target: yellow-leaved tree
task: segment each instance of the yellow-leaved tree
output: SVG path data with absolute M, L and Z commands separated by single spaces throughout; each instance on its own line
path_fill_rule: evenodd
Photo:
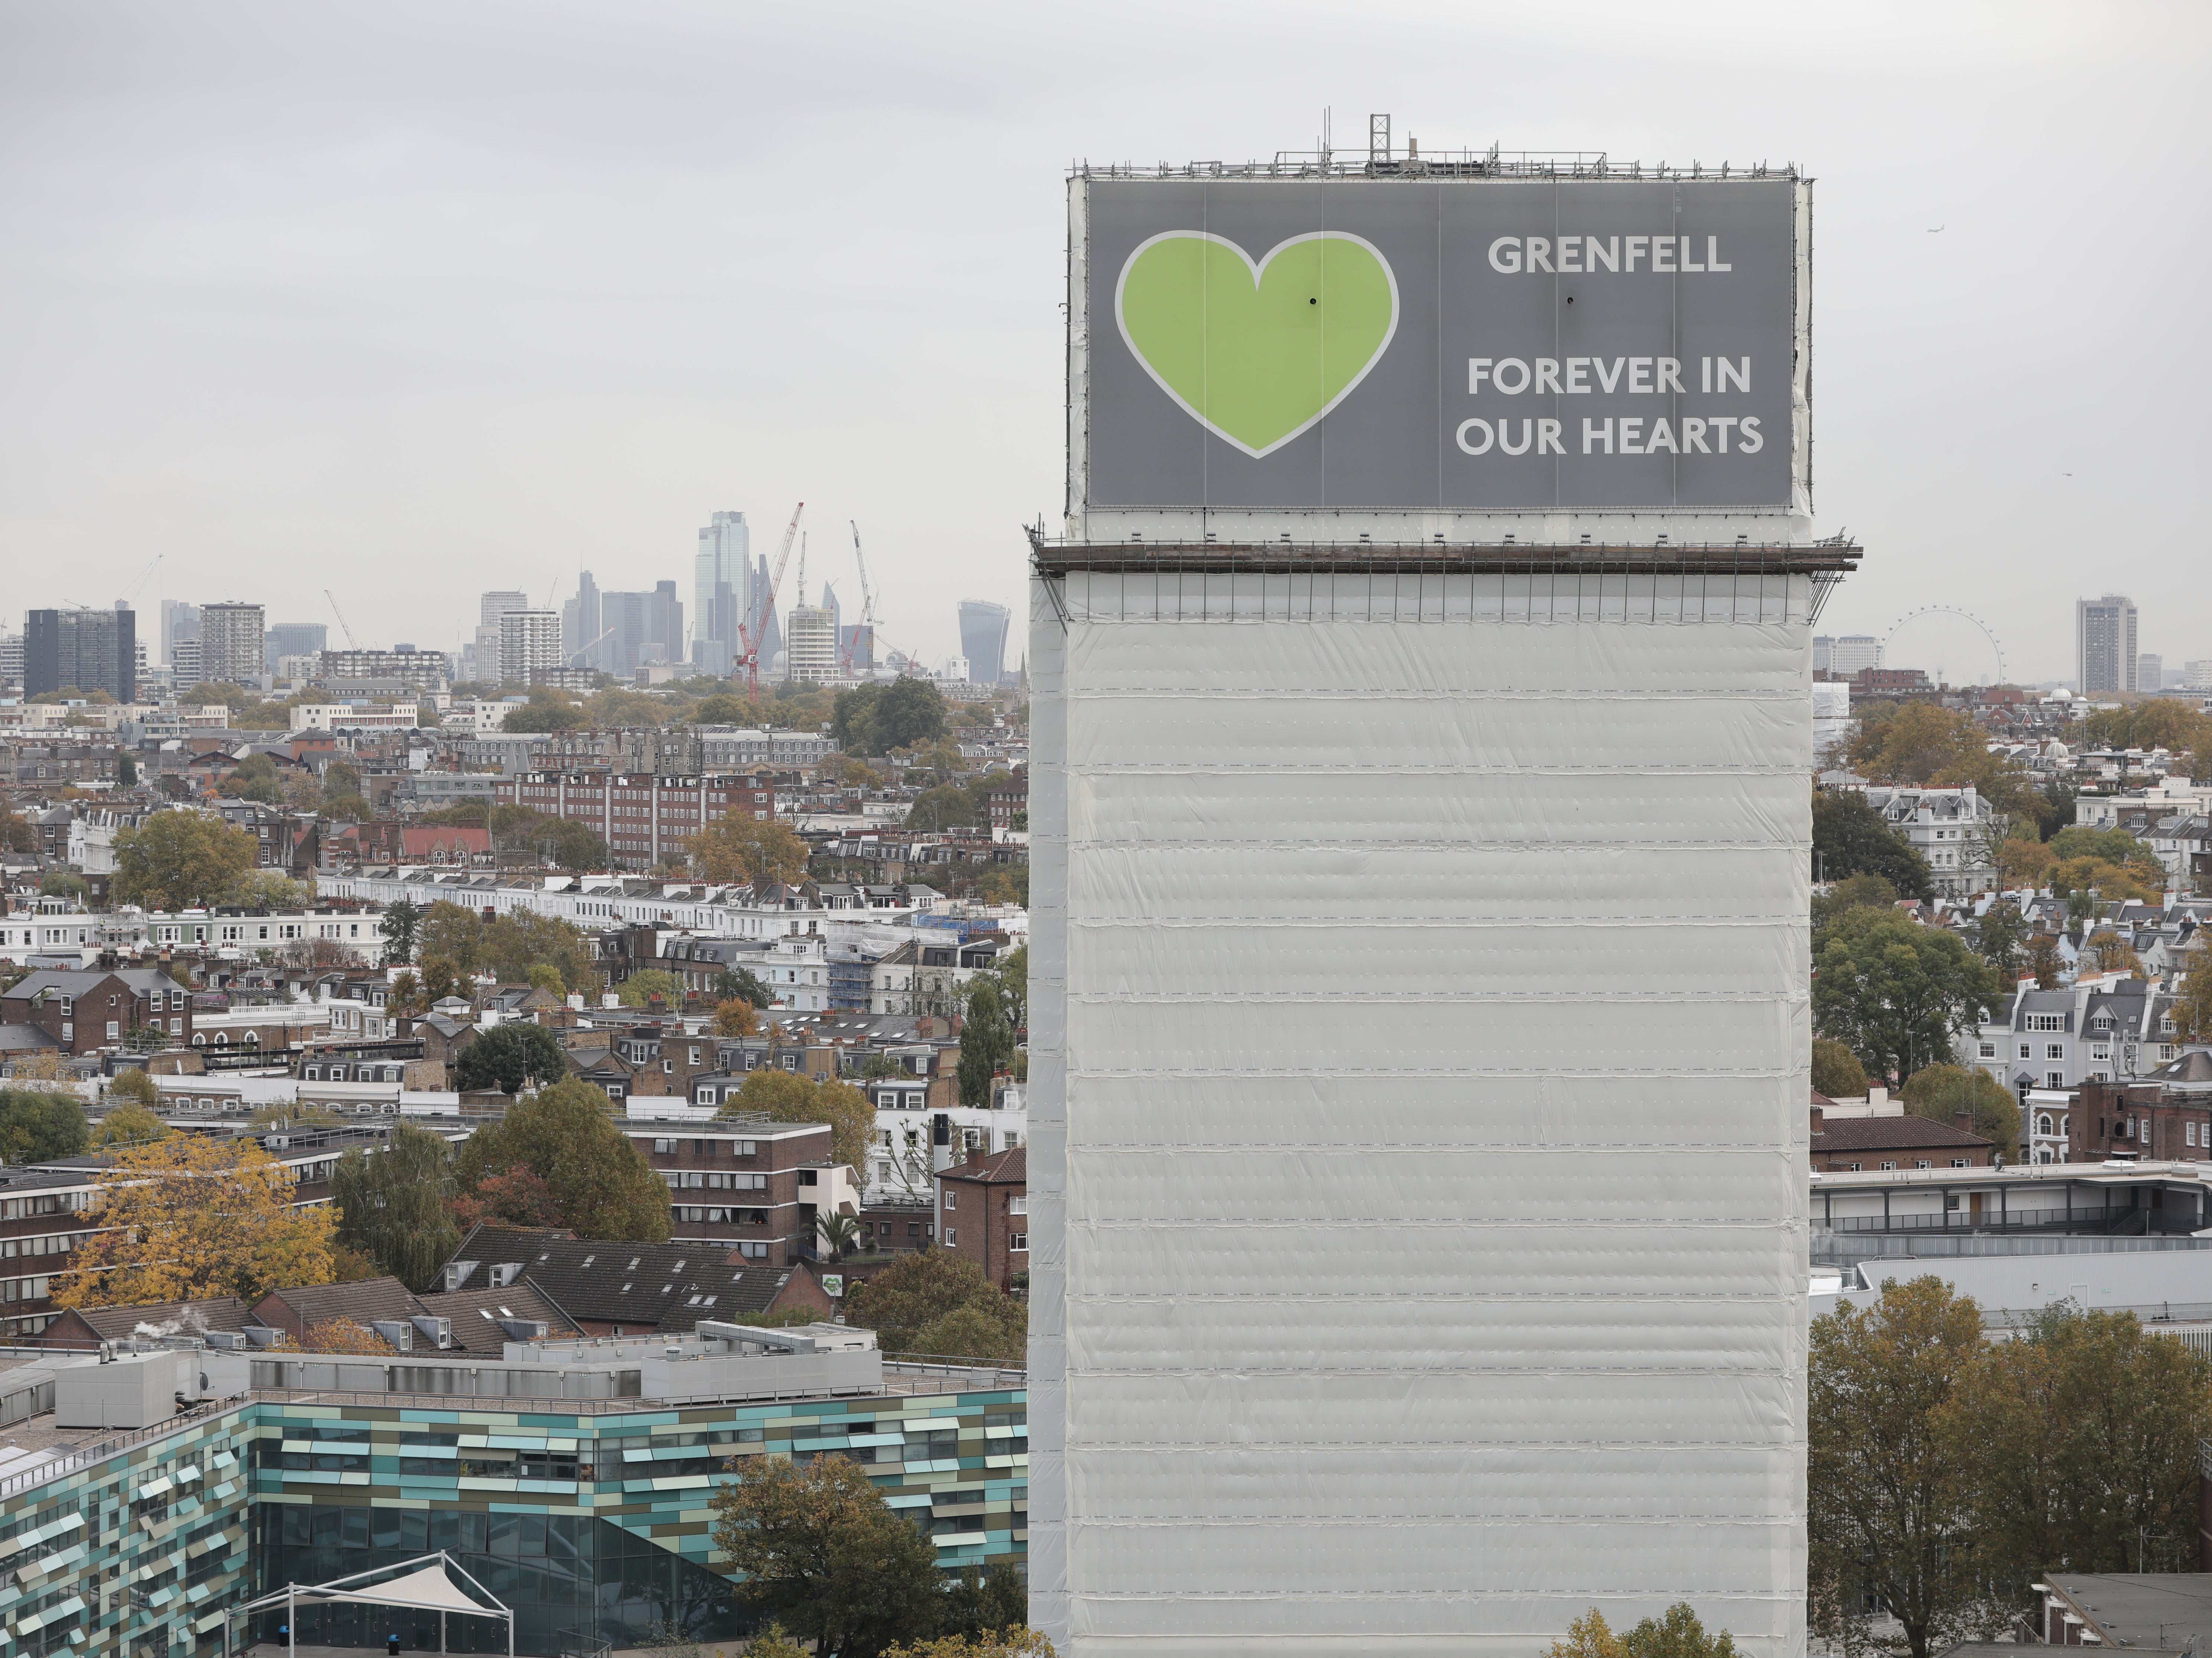
M 95 1230 L 54 1282 L 53 1302 L 67 1309 L 235 1297 L 252 1304 L 272 1290 L 332 1283 L 334 1215 L 327 1206 L 294 1210 L 289 1170 L 253 1141 L 222 1143 L 205 1136 L 178 1134 L 156 1142 L 118 1148 L 87 1220 Z

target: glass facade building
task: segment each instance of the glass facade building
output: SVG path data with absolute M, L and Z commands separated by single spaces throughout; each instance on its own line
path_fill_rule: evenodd
M 254 1395 L 188 1421 L 118 1438 L 0 1481 L 0 1606 L 14 1658 L 27 1654 L 216 1655 L 278 1637 L 281 1612 L 233 1619 L 233 1610 L 289 1582 L 317 1583 L 443 1549 L 515 1613 L 515 1650 L 523 1655 L 639 1645 L 672 1630 L 696 1640 L 739 1637 L 750 1625 L 715 1564 L 709 1503 L 733 1458 L 847 1456 L 864 1465 L 892 1504 L 932 1536 L 946 1569 L 1026 1554 L 1026 1394 L 1017 1387 L 960 1390 L 957 1372 L 947 1392 L 664 1407 L 647 1400 L 489 1401 L 348 1395 Z M 436 1614 L 332 1605 L 300 1610 L 302 1643 L 379 1646 L 396 1633 L 407 1650 L 439 1649 Z M 497 1620 L 454 1617 L 443 1633 L 450 1650 L 504 1651 L 507 1632 Z

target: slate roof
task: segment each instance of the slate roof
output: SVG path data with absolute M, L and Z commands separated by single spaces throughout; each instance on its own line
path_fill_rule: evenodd
M 1823 1132 L 1810 1136 L 1812 1151 L 1818 1153 L 1944 1149 L 1962 1151 L 1976 1148 L 1986 1150 L 1995 1144 L 1990 1139 L 1953 1126 L 1912 1115 L 1864 1117 L 1824 1118 Z
M 178 1326 L 177 1333 L 187 1334 L 202 1330 L 238 1332 L 248 1321 L 248 1309 L 244 1301 L 231 1296 L 187 1301 L 74 1309 L 74 1315 L 103 1339 L 116 1339 L 131 1336 L 143 1324 L 159 1329 L 172 1324 Z M 65 1339 L 67 1332 L 56 1330 L 55 1336 Z
M 59 1048 L 58 1041 L 43 1029 L 33 1025 L 8 1023 L 0 1025 L 0 1055 Z
M 992 1185 L 1026 1183 L 1026 1147 L 1018 1146 L 971 1160 L 943 1170 L 938 1178 Z
M 456 1286 L 457 1293 L 481 1292 L 495 1299 L 502 1292 L 489 1284 L 490 1267 L 504 1264 L 520 1265 L 520 1279 L 568 1318 L 676 1333 L 690 1331 L 699 1319 L 767 1310 L 790 1278 L 792 1269 L 751 1266 L 732 1260 L 727 1246 L 673 1243 L 659 1244 L 573 1238 L 565 1233 L 479 1226 L 471 1231 L 448 1264 L 468 1266 Z
M 502 1288 L 421 1295 L 412 1297 L 422 1314 L 449 1319 L 454 1350 L 498 1355 L 510 1338 L 498 1320 L 510 1318 L 545 1323 L 550 1336 L 582 1336 L 582 1329 L 525 1280 Z M 416 1351 L 422 1350 L 427 1339 L 417 1334 Z
M 2212 1053 L 2194 1049 L 2149 1072 L 2147 1079 L 2163 1084 L 2212 1084 Z
M 374 1321 L 404 1321 L 415 1315 L 414 1297 L 395 1276 L 372 1279 L 271 1291 L 260 1306 L 276 1300 L 289 1308 L 303 1329 L 341 1317 L 365 1326 Z

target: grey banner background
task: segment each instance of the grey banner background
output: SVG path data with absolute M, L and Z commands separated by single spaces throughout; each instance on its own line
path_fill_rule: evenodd
M 1791 495 L 1795 198 L 1787 180 L 1269 180 L 1266 181 L 1097 180 L 1088 185 L 1085 305 L 1089 328 L 1088 507 L 1348 508 L 1524 511 L 1552 508 L 1787 507 Z M 1256 461 L 1206 430 L 1160 389 L 1130 352 L 1114 314 L 1115 286 L 1129 253 L 1146 238 L 1171 230 L 1204 230 L 1237 242 L 1255 260 L 1289 236 L 1328 228 L 1365 237 L 1392 264 L 1401 307 L 1395 338 L 1363 381 L 1320 423 L 1279 451 Z M 1733 270 L 1703 274 L 1503 275 L 1492 269 L 1486 252 L 1497 236 L 1688 234 L 1698 259 L 1712 234 Z M 1468 394 L 1468 359 L 1633 355 L 1680 358 L 1685 394 Z M 1582 420 L 1680 416 L 1757 415 L 1765 442 L 1756 455 L 1583 455 Z M 1463 419 L 1559 417 L 1565 456 L 1466 455 L 1453 437 Z M 1697 362 L 1705 355 L 1752 358 L 1751 393 L 1700 393 Z

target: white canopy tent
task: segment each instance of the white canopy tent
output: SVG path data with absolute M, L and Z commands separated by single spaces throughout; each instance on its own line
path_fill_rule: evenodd
M 500 1618 L 507 1623 L 508 1658 L 514 1658 L 514 1614 L 443 1551 L 358 1573 L 317 1585 L 290 1584 L 234 1610 L 232 1618 L 284 1604 L 286 1613 L 287 1652 L 296 1653 L 300 1601 L 379 1606 L 440 1613 L 440 1652 L 446 1650 L 446 1617 L 449 1613 Z M 447 1576 L 449 1569 L 485 1599 L 483 1602 L 471 1597 Z M 405 1574 L 380 1582 L 367 1582 L 395 1572 Z M 226 1617 L 226 1654 L 228 1650 L 228 1620 Z

